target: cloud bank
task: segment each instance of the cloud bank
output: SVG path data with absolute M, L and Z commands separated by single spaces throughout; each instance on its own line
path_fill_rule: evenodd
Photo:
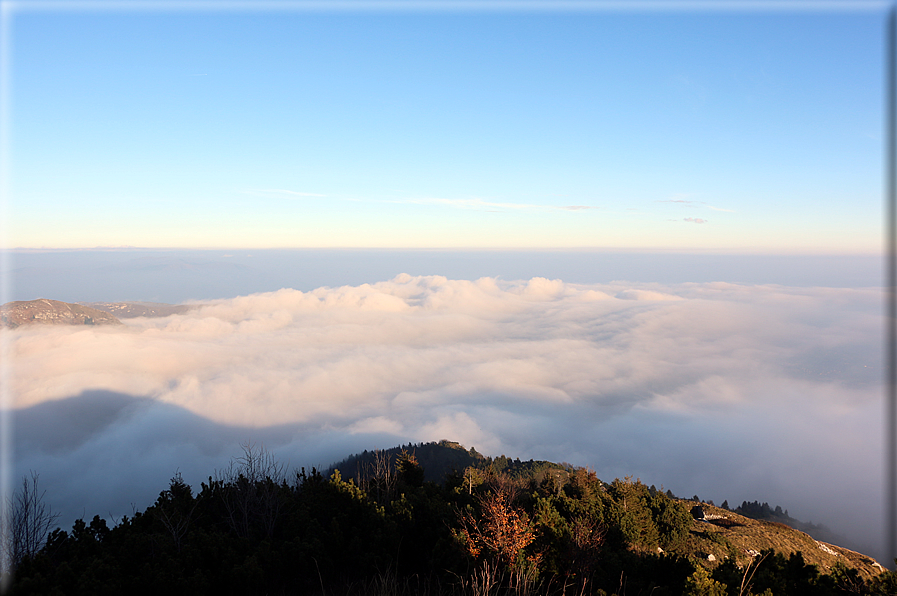
M 602 479 L 633 475 L 679 494 L 735 503 L 754 499 L 784 506 L 795 517 L 829 525 L 875 556 L 880 548 L 881 483 L 882 341 L 881 290 L 740 285 L 727 283 L 653 284 L 573 284 L 541 278 L 512 282 L 486 278 L 470 281 L 404 274 L 380 283 L 301 291 L 291 289 L 211 301 L 191 313 L 164 318 L 127 320 L 124 328 L 23 328 L 7 333 L 14 367 L 11 386 L 16 408 L 15 473 L 37 470 L 52 505 L 69 516 L 121 515 L 149 505 L 177 469 L 195 485 L 238 453 L 240 441 L 260 441 L 293 466 L 325 466 L 355 451 L 411 442 L 452 439 L 489 454 L 553 460 L 593 467 Z

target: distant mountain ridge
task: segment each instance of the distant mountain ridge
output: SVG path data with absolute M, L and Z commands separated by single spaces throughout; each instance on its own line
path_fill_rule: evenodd
M 87 306 L 40 298 L 35 300 L 10 302 L 0 307 L 0 323 L 7 328 L 15 328 L 25 325 L 122 325 L 121 321 L 110 313 Z
M 41 298 L 35 300 L 11 302 L 0 306 L 0 327 L 14 328 L 24 325 L 41 324 L 64 325 L 122 325 L 122 319 L 141 317 L 163 317 L 178 314 L 183 314 L 202 306 L 197 304 L 183 305 L 139 301 L 125 302 L 88 302 L 70 303 L 54 300 Z
M 146 317 L 162 317 L 177 314 L 183 314 L 198 307 L 200 305 L 176 305 L 152 302 L 141 302 L 93 302 L 77 303 L 79 304 L 111 314 L 121 319 L 127 318 Z

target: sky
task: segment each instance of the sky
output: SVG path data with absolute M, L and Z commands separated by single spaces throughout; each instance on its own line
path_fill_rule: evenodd
M 2 333 L 4 399 L 6 452 L 16 477 L 35 469 L 64 525 L 83 515 L 119 517 L 150 505 L 178 469 L 194 486 L 239 454 L 241 441 L 261 442 L 292 466 L 326 466 L 356 451 L 419 441 L 455 440 L 491 455 L 564 461 L 593 468 L 605 480 L 626 476 L 718 502 L 767 501 L 804 520 L 828 525 L 883 564 L 882 503 L 884 160 L 884 3 L 802 4 L 770 11 L 757 4 L 637 5 L 584 4 L 568 10 L 490 4 L 487 10 L 433 8 L 425 3 L 323 10 L 309 4 L 238 5 L 76 4 L 2 2 L 2 231 L 5 300 L 197 302 L 204 306 L 183 316 L 131 320 L 116 328 L 25 328 Z
M 5 248 L 80 248 L 102 246 L 205 248 L 371 247 L 416 248 L 643 248 L 717 252 L 871 254 L 882 251 L 884 3 L 854 3 L 826 10 L 823 3 L 797 3 L 793 10 L 763 10 L 759 3 L 728 11 L 726 1 L 659 11 L 656 3 L 627 11 L 596 2 L 578 10 L 527 9 L 431 10 L 425 2 L 392 9 L 362 3 L 359 10 L 317 10 L 307 4 L 275 4 L 271 10 L 228 10 L 211 2 L 203 9 L 164 10 L 158 2 L 143 10 L 73 9 L 27 1 L 5 4 L 6 31 Z

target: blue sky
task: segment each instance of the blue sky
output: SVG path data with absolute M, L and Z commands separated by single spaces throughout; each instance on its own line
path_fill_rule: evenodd
M 429 11 L 420 3 L 407 10 L 319 11 L 189 11 L 33 10 L 24 1 L 8 12 L 7 119 L 6 247 L 79 248 L 101 246 L 208 248 L 296 247 L 604 248 L 783 253 L 875 253 L 881 251 L 883 231 L 883 8 L 862 10 L 730 11 Z

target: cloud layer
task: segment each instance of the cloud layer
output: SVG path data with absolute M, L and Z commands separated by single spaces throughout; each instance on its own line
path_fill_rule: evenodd
M 631 474 L 679 493 L 733 503 L 757 499 L 788 508 L 792 515 L 833 526 L 871 551 L 881 544 L 875 525 L 856 512 L 859 505 L 881 512 L 881 290 L 871 289 L 797 288 L 727 284 L 572 284 L 541 278 L 509 283 L 490 278 L 471 281 L 401 275 L 387 282 L 303 291 L 289 289 L 213 301 L 186 315 L 127 321 L 125 328 L 31 328 L 9 332 L 14 368 L 17 474 L 32 468 L 40 472 L 52 503 L 70 515 L 131 514 L 129 503 L 145 508 L 177 468 L 195 484 L 237 453 L 240 440 L 262 441 L 294 466 L 326 465 L 356 450 L 448 438 L 488 453 L 566 461 L 592 467 L 605 479 Z

